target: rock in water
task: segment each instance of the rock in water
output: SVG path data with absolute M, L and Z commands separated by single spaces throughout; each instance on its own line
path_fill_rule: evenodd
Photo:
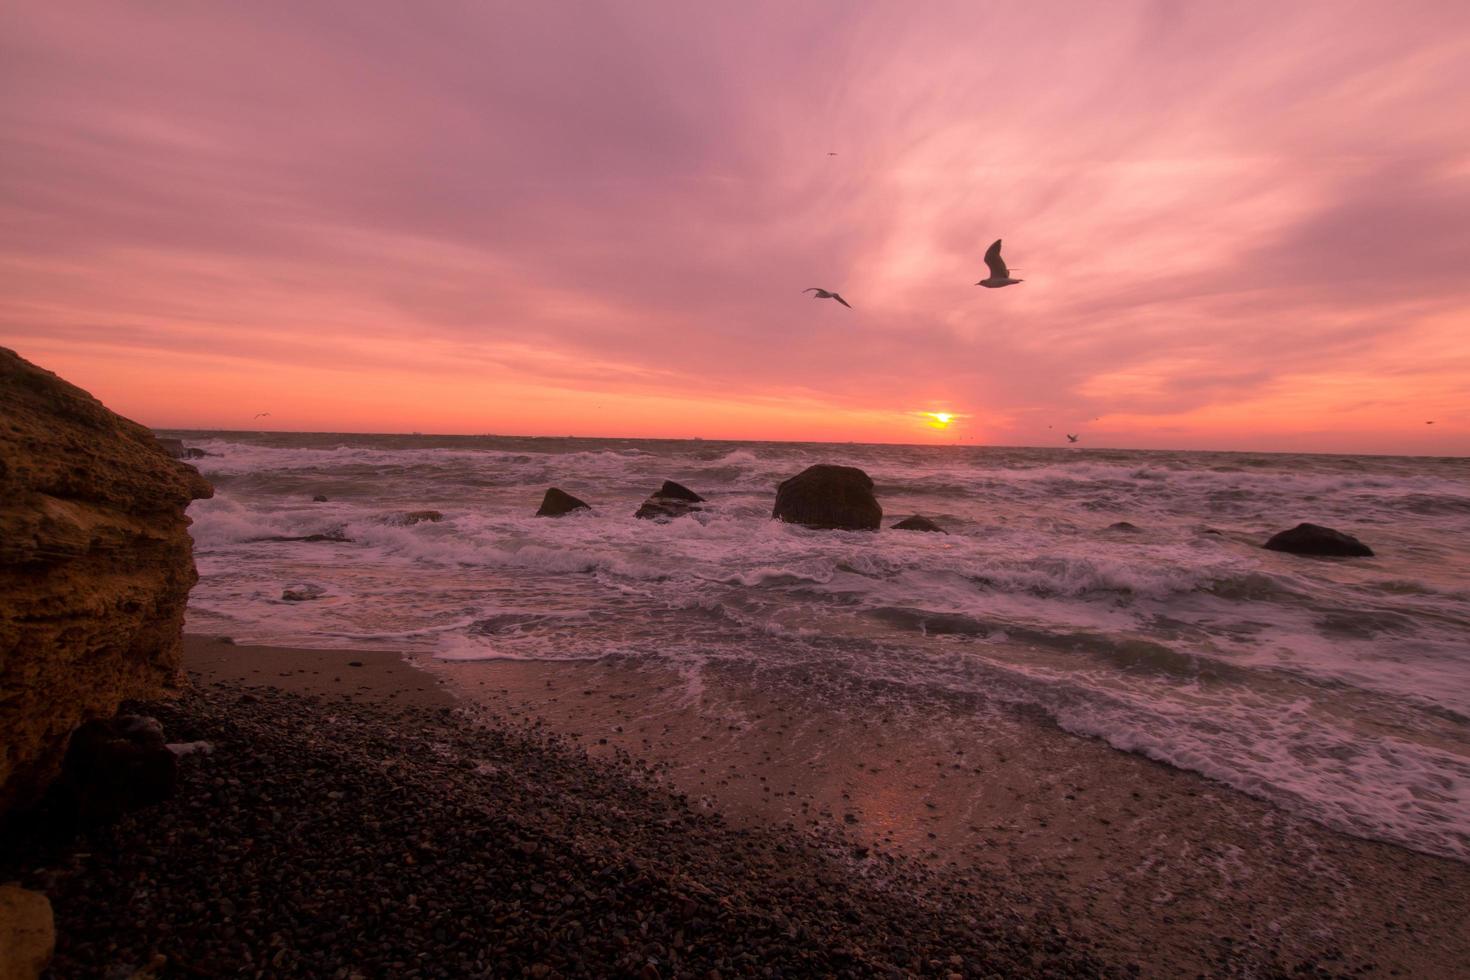
M 579 509 L 590 509 L 589 505 L 583 501 L 566 493 L 558 488 L 553 487 L 547 490 L 536 516 L 549 517 L 558 517 Z
M 326 596 L 326 590 L 320 586 L 308 584 L 284 589 L 281 596 L 282 601 L 298 602 L 311 601 Z
M 1347 557 L 1370 557 L 1375 554 L 1369 547 L 1354 537 L 1333 529 L 1309 523 L 1302 523 L 1292 529 L 1276 534 L 1264 545 L 1265 549 L 1302 555 Z
M 916 515 L 892 525 L 892 529 L 948 534 L 946 530 L 934 522 L 922 516 Z
M 13 885 L 0 885 L 0 980 L 34 980 L 42 975 L 51 958 L 55 943 L 54 918 L 50 903 L 45 895 Z
M 706 499 L 686 487 L 675 482 L 666 480 L 656 492 L 648 497 L 635 514 L 635 518 L 644 519 L 669 520 L 700 509 L 697 505 Z
M 169 458 L 148 429 L 113 413 L 85 392 L 0 347 L 0 733 L 0 812 L 37 799 L 60 769 L 70 733 L 86 720 L 113 716 L 122 700 L 155 698 L 176 686 L 181 654 L 181 631 L 187 594 L 197 579 L 184 510 L 192 500 L 212 496 L 212 488 L 193 468 Z
M 384 523 L 394 526 L 409 526 L 424 522 L 438 523 L 444 519 L 444 515 L 436 510 L 419 510 L 394 514 L 384 517 Z
M 156 440 L 162 449 L 171 457 L 175 459 L 194 459 L 203 458 L 211 454 L 199 449 L 185 446 L 180 439 L 174 438 L 156 437 Z
M 873 480 L 859 468 L 818 463 L 779 484 L 773 515 L 775 519 L 821 529 L 876 530 L 881 526 L 882 510 L 873 493 Z

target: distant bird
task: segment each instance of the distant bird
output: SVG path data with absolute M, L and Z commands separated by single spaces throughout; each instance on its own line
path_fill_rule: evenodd
M 809 287 L 802 292 L 814 292 L 813 299 L 833 299 L 851 310 L 851 306 L 838 293 L 815 287 Z
M 1071 434 L 1065 434 L 1070 443 L 1077 443 L 1079 439 L 1079 435 Z
M 837 154 L 836 152 L 832 152 L 830 151 L 826 154 L 829 156 L 836 156 Z
M 257 414 L 252 418 L 257 418 L 270 416 L 271 412 L 262 412 Z
M 1000 254 L 1002 244 L 1002 240 L 997 239 L 987 250 L 984 256 L 984 261 L 990 273 L 989 277 L 975 284 L 989 288 L 999 288 L 1021 282 L 1024 280 L 1011 278 L 1006 265 Z
M 1426 421 L 1425 424 L 1428 425 L 1432 425 L 1436 423 L 1433 421 Z

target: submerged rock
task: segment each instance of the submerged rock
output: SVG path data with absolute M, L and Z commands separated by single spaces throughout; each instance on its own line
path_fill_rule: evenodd
M 443 520 L 444 516 L 441 512 L 434 510 L 419 510 L 390 515 L 384 519 L 384 523 L 394 526 L 409 526 L 424 522 L 431 522 L 436 523 Z
M 313 502 L 328 502 L 328 497 L 322 494 L 318 494 L 313 497 Z
M 155 437 L 158 444 L 171 458 L 183 460 L 203 458 L 211 454 L 197 448 L 186 447 L 180 439 L 175 438 Z
M 634 515 L 637 519 L 656 519 L 669 520 L 700 509 L 697 505 L 705 501 L 700 495 L 678 483 L 666 480 L 658 490 L 647 498 Z
M 315 600 L 326 595 L 326 590 L 320 586 L 312 585 L 303 585 L 283 590 L 281 597 L 282 601 L 298 602 Z
M 547 490 L 536 516 L 545 517 L 558 517 L 579 509 L 590 509 L 590 505 L 579 499 L 554 487 Z
M 948 534 L 946 530 L 931 520 L 920 515 L 916 515 L 891 525 L 891 529 Z
M 1119 521 L 1108 526 L 1106 530 L 1111 531 L 1129 533 L 1134 533 L 1140 530 L 1137 526 L 1127 521 Z
M 149 429 L 113 413 L 84 391 L 0 347 L 0 733 L 0 811 L 36 800 L 59 772 L 71 732 L 87 720 L 113 716 L 122 700 L 156 698 L 177 687 L 185 600 L 197 578 L 185 509 L 192 500 L 212 496 L 212 487 L 192 468 L 170 458 Z
M 343 529 L 338 528 L 323 532 L 297 536 L 277 535 L 246 539 L 246 543 L 275 542 L 346 543 L 352 543 L 353 539 L 346 536 Z
M 0 977 L 4 980 L 31 980 L 42 975 L 52 956 L 55 944 L 54 916 L 49 899 L 43 894 L 9 884 L 0 885 Z
M 820 529 L 879 530 L 883 511 L 873 493 L 873 481 L 863 470 L 853 467 L 817 463 L 779 485 L 772 516 L 783 521 Z
M 1333 529 L 1309 523 L 1301 523 L 1294 528 L 1274 535 L 1263 547 L 1270 550 L 1302 555 L 1345 557 L 1370 557 L 1375 554 L 1368 546 L 1352 536 Z

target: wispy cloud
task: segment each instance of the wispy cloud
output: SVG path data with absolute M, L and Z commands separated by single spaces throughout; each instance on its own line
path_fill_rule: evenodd
M 686 5 L 256 4 L 153 12 L 106 3 L 21 4 L 0 19 L 0 338 L 150 423 L 229 425 L 228 399 L 272 392 L 274 421 L 295 427 L 450 429 L 1034 442 L 1055 437 L 1045 426 L 1096 426 L 1095 443 L 1292 447 L 1308 432 L 1324 450 L 1470 452 L 1470 276 L 1470 141 L 1459 118 L 1470 91 L 1470 15 L 1458 4 L 1426 4 L 1397 20 L 1388 5 L 1211 6 L 1162 2 L 1133 4 L 743 5 L 720 10 Z M 975 289 L 985 245 L 1000 236 L 1025 285 L 997 292 Z M 853 311 L 802 296 L 813 284 L 842 290 Z M 961 416 L 941 436 L 921 421 L 925 410 Z

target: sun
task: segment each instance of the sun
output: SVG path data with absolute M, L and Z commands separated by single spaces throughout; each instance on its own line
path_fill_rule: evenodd
M 938 412 L 925 412 L 924 414 L 929 420 L 928 425 L 934 428 L 939 429 L 947 428 L 955 417 L 952 413 Z

